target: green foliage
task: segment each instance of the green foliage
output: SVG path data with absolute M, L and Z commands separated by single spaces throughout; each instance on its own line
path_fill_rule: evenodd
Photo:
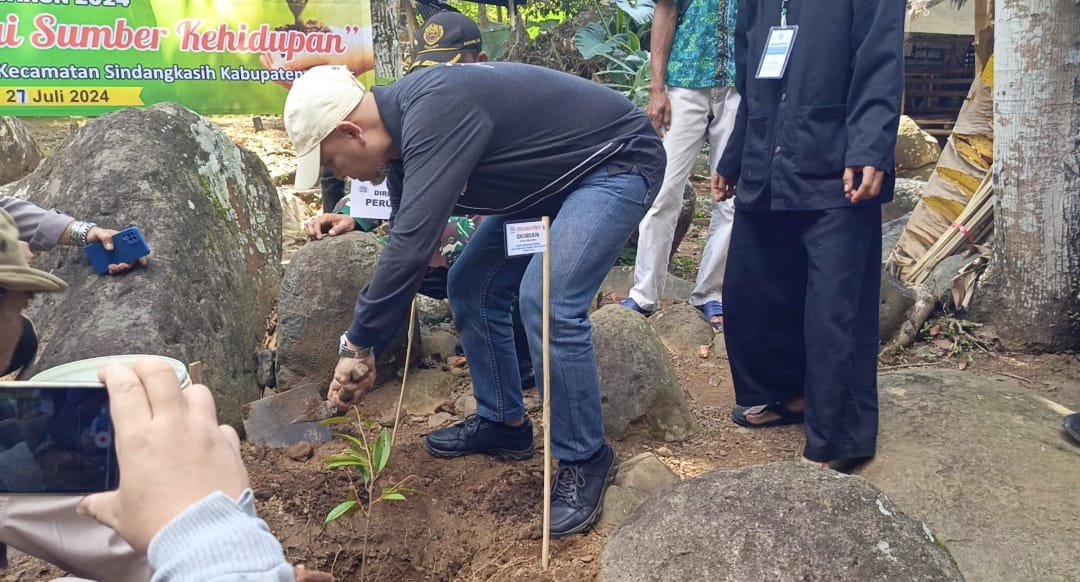
M 328 523 L 335 520 L 349 515 L 355 512 L 359 507 L 359 502 L 355 499 L 351 499 L 341 503 L 330 511 L 327 516 L 325 522 Z
M 501 60 L 505 58 L 512 36 L 507 9 L 464 0 L 455 0 L 450 3 L 458 11 L 480 24 L 484 49 L 490 60 Z M 529 39 L 534 40 L 542 33 L 550 30 L 564 23 L 580 12 L 585 3 L 559 0 L 539 0 L 518 7 L 521 18 L 525 25 Z M 484 10 L 485 18 L 480 17 L 480 12 Z
M 648 35 L 655 5 L 653 0 L 616 0 L 614 11 L 602 3 L 595 8 L 601 19 L 584 25 L 575 36 L 575 46 L 585 59 L 599 61 L 604 68 L 596 73 L 597 81 L 623 94 L 636 104 L 643 107 L 648 102 L 651 77 L 650 53 L 644 47 L 643 39 Z
M 353 514 L 359 510 L 369 520 L 372 505 L 381 501 L 404 501 L 407 495 L 416 494 L 415 490 L 403 486 L 405 480 L 389 486 L 381 486 L 381 495 L 375 496 L 374 491 L 390 459 L 392 448 L 392 436 L 389 430 L 381 427 L 376 423 L 358 419 L 358 436 L 342 433 L 335 433 L 336 437 L 348 446 L 343 452 L 325 458 L 324 465 L 329 469 L 344 469 L 353 471 L 359 478 L 361 488 L 366 494 L 367 504 L 362 500 L 357 487 L 353 487 L 347 500 L 334 507 L 326 516 L 325 524 Z M 345 418 L 333 418 L 323 421 L 323 425 L 338 425 L 349 420 Z
M 670 270 L 672 274 L 686 280 L 693 281 L 697 278 L 698 268 L 692 257 L 684 256 L 673 256 L 670 262 Z
M 366 421 L 361 418 L 358 409 L 354 408 L 358 436 L 339 432 L 334 435 L 348 446 L 343 452 L 326 458 L 323 463 L 328 469 L 349 471 L 350 489 L 346 500 L 338 504 L 326 515 L 324 523 L 333 522 L 359 512 L 364 516 L 363 555 L 367 556 L 372 507 L 382 501 L 404 502 L 409 495 L 416 495 L 417 491 L 404 485 L 411 476 L 390 485 L 380 485 L 390 458 L 393 445 L 393 434 L 387 429 L 372 421 Z M 335 426 L 351 422 L 347 417 L 337 417 L 322 421 L 323 426 Z M 364 581 L 366 560 L 361 565 L 359 580 Z M 358 482 L 353 480 L 352 475 L 360 477 Z M 376 496 L 377 485 L 380 491 Z
M 992 341 L 978 335 L 982 324 L 966 320 L 945 316 L 935 321 L 926 321 L 920 331 L 921 338 L 937 348 L 946 351 L 947 357 L 962 359 L 965 364 L 972 364 L 975 350 L 990 354 L 995 354 Z
M 636 248 L 626 247 L 621 251 L 615 265 L 626 266 L 634 266 L 636 261 Z

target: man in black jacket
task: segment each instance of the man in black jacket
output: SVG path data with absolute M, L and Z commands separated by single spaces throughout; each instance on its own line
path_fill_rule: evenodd
M 736 213 L 724 291 L 726 335 L 737 403 L 732 419 L 751 428 L 806 421 L 804 459 L 842 469 L 874 455 L 878 425 L 876 372 L 881 233 L 880 205 L 893 197 L 894 150 L 902 92 L 904 1 L 890 0 L 740 0 L 736 33 L 736 83 L 743 98 L 733 136 L 719 164 L 712 188 L 716 199 L 736 198 Z
M 449 215 L 487 215 L 450 271 L 448 290 L 464 351 L 470 362 L 478 414 L 426 437 L 430 454 L 444 458 L 481 453 L 522 460 L 533 453 L 532 427 L 525 414 L 511 322 L 513 291 L 520 290 L 520 307 L 534 362 L 541 362 L 542 257 L 507 256 L 506 224 L 551 215 L 551 385 L 552 455 L 560 461 L 552 498 L 552 535 L 563 536 L 587 530 L 599 517 L 603 494 L 618 468 L 614 452 L 604 441 L 600 387 L 587 310 L 627 239 L 655 198 L 665 171 L 663 144 L 644 113 L 614 91 L 584 79 L 534 66 L 510 63 L 443 64 L 412 73 L 392 85 L 365 92 L 346 69 L 315 67 L 295 82 L 285 104 L 285 126 L 298 152 L 297 187 L 310 187 L 318 178 L 321 164 L 339 175 L 378 183 L 387 176 L 392 208 L 390 236 L 370 284 L 358 297 L 354 321 L 341 339 L 339 363 L 329 390 L 330 401 L 340 409 L 350 405 L 374 385 L 374 373 L 356 382 L 350 374 L 360 361 L 374 371 L 374 353 L 385 347 L 403 322 Z

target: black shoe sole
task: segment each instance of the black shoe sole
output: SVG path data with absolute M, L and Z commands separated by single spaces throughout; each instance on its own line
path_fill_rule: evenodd
M 609 486 L 614 481 L 619 469 L 619 463 L 616 455 L 606 477 L 604 487 L 599 501 L 595 509 L 585 521 L 571 529 L 564 532 L 559 532 L 551 531 L 551 537 L 558 539 L 585 532 L 590 529 L 598 522 L 602 512 L 604 499 Z
M 534 447 L 530 446 L 527 450 L 518 450 L 498 449 L 485 451 L 481 451 L 472 449 L 448 451 L 434 448 L 429 443 L 425 443 L 426 448 L 431 455 L 437 458 L 449 459 L 476 454 L 482 454 L 490 456 L 506 461 L 519 461 L 526 460 L 532 457 L 534 453 Z

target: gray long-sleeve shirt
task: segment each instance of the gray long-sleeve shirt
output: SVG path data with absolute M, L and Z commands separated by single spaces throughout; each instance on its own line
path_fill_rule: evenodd
M 258 517 L 255 510 L 253 492 L 248 488 L 237 501 L 218 491 L 195 503 L 167 524 L 152 540 L 148 550 L 148 558 L 154 571 L 152 582 L 295 582 L 294 570 L 285 557 L 282 547 L 265 522 Z
M 644 112 L 618 93 L 586 79 L 540 67 L 512 62 L 437 66 L 408 75 L 391 86 L 372 89 L 382 121 L 402 155 L 392 165 L 388 182 L 393 212 L 392 227 L 387 248 L 381 256 L 372 282 L 358 298 L 354 320 L 346 335 L 352 343 L 381 350 L 387 344 L 408 313 L 410 302 L 420 285 L 427 263 L 451 214 L 509 215 L 522 218 L 537 218 L 561 204 L 582 178 L 603 167 L 616 171 L 639 171 L 650 187 L 659 188 L 666 164 L 663 144 Z
M 75 219 L 57 211 L 52 211 L 41 208 L 27 201 L 7 196 L 0 196 L 0 208 L 9 213 L 13 218 L 19 231 L 19 239 L 30 244 L 31 249 L 37 251 L 46 251 L 56 247 L 60 242 L 63 235 L 67 228 Z

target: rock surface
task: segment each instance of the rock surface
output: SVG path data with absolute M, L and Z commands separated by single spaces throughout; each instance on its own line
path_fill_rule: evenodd
M 693 421 L 683 392 L 677 380 L 665 350 L 655 332 L 643 316 L 618 305 L 607 305 L 592 315 L 593 337 L 601 381 L 605 431 L 610 438 L 621 438 L 631 424 L 641 419 L 655 437 L 670 441 L 685 439 L 693 433 Z
M 712 344 L 714 337 L 712 327 L 705 318 L 702 312 L 695 307 L 685 303 L 678 303 L 661 309 L 647 319 L 659 337 L 664 346 L 673 353 L 685 356 L 698 354 L 701 346 Z
M 947 552 L 923 523 L 904 514 L 882 493 L 862 479 L 798 463 L 788 462 L 715 472 L 683 482 L 646 502 L 612 535 L 603 554 L 601 582 L 763 581 L 796 581 L 865 582 L 902 580 L 906 582 L 963 581 Z
M 910 220 L 911 212 L 887 222 L 882 227 L 883 231 L 882 236 L 882 263 L 886 260 L 898 242 L 907 225 L 909 218 Z
M 36 142 L 25 126 L 19 119 L 11 117 L 0 117 L 0 185 L 18 180 L 28 175 L 36 169 L 42 158 L 42 154 Z
M 277 386 L 280 391 L 302 383 L 311 382 L 328 387 L 338 358 L 337 351 L 340 336 L 352 322 L 355 302 L 359 293 L 371 280 L 382 248 L 374 234 L 351 232 L 346 234 L 307 243 L 296 254 L 288 266 L 281 287 L 279 306 L 279 344 L 277 352 Z M 406 319 L 396 338 L 377 360 L 377 379 L 379 383 L 397 378 L 395 374 L 404 364 L 408 324 Z M 421 358 L 418 327 L 414 337 L 413 360 Z
M 653 453 L 647 451 L 621 463 L 615 480 L 605 493 L 601 518 L 601 523 L 616 526 L 621 525 L 635 509 L 653 495 L 668 489 L 680 482 L 680 478 Z
M 69 248 L 38 254 L 35 265 L 65 279 L 70 287 L 66 293 L 42 295 L 30 311 L 43 341 L 33 372 L 74 360 L 107 355 L 151 353 L 172 357 L 186 363 L 203 361 L 206 383 L 214 391 L 221 421 L 239 426 L 241 405 L 260 396 L 255 377 L 255 354 L 264 335 L 266 318 L 277 295 L 280 282 L 281 218 L 277 192 L 260 158 L 238 147 L 213 124 L 179 105 L 163 104 L 151 108 L 123 110 L 91 121 L 60 146 L 32 175 L 11 186 L 11 194 L 28 199 L 42 207 L 60 209 L 80 219 L 93 220 L 117 229 L 137 223 L 155 252 L 150 267 L 117 277 L 96 275 L 81 249 Z
M 901 116 L 895 150 L 896 169 L 901 171 L 914 170 L 936 163 L 941 152 L 941 148 L 936 138 L 921 129 L 913 119 L 907 116 Z
M 927 182 L 924 180 L 897 178 L 895 184 L 894 197 L 892 201 L 882 206 L 882 222 L 886 223 L 908 214 L 913 211 L 915 207 L 922 198 L 922 194 Z
M 881 422 L 877 457 L 859 473 L 907 510 L 923 518 L 947 545 L 967 580 L 1080 580 L 1080 484 L 1080 448 L 1061 431 L 1061 411 L 1009 378 L 978 375 L 952 370 L 916 370 L 881 375 L 879 383 Z

